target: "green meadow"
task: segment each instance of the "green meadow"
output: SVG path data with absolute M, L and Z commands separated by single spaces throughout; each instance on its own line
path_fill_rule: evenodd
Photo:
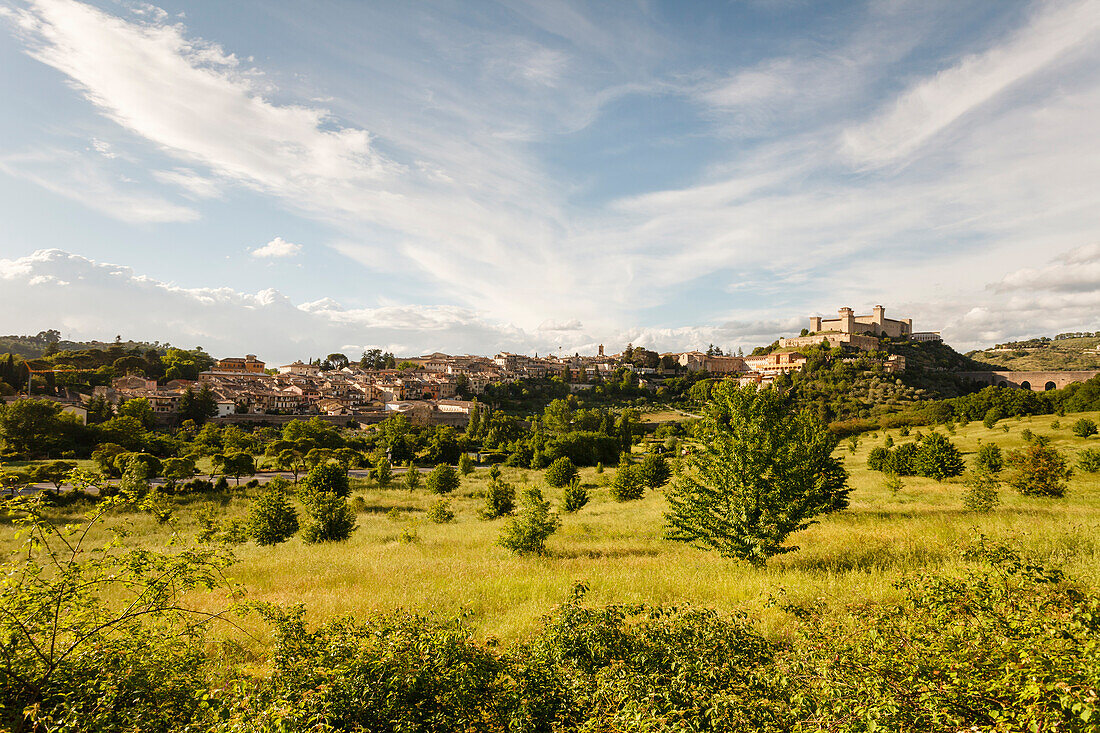
M 651 490 L 642 500 L 621 504 L 611 499 L 607 487 L 615 470 L 581 469 L 582 481 L 589 486 L 590 503 L 575 514 L 562 514 L 562 528 L 550 538 L 546 557 L 519 557 L 494 544 L 506 519 L 483 521 L 478 515 L 489 473 L 481 466 L 448 498 L 457 517 L 451 524 L 434 524 L 424 514 L 438 498 L 422 488 L 412 492 L 396 486 L 384 489 L 363 480 L 352 481 L 358 528 L 347 542 L 307 546 L 298 537 L 269 548 L 247 542 L 231 548 L 237 559 L 230 573 L 253 600 L 304 605 L 311 620 L 402 608 L 450 617 L 461 613 L 480 638 L 517 639 L 535 630 L 546 612 L 566 599 L 575 583 L 587 584 L 589 603 L 643 602 L 667 605 L 690 603 L 726 611 L 745 610 L 760 619 L 764 632 L 782 636 L 786 618 L 773 602 L 821 603 L 833 608 L 897 598 L 896 582 L 904 576 L 961 565 L 960 551 L 979 534 L 1007 542 L 1094 588 L 1100 584 L 1100 474 L 1076 472 L 1063 499 L 1029 498 L 1003 486 L 1000 507 L 986 515 L 965 511 L 961 478 L 942 482 L 909 476 L 896 494 L 885 487 L 883 475 L 866 468 L 868 452 L 891 436 L 896 443 L 915 439 L 918 428 L 905 438 L 896 430 L 861 435 L 853 453 L 847 439 L 836 449 L 850 474 L 851 506 L 788 538 L 799 550 L 774 558 L 762 570 L 664 539 L 664 496 Z M 200 530 L 200 517 L 213 515 L 221 524 L 243 519 L 259 490 L 242 487 L 225 494 L 173 497 L 174 521 L 164 525 L 139 512 L 110 517 L 109 523 L 127 523 L 132 543 L 163 548 L 171 539 L 188 541 Z M 1076 415 L 1001 420 L 992 430 L 975 421 L 948 434 L 970 464 L 981 443 L 995 443 L 1007 451 L 1025 445 L 1024 430 L 1048 437 L 1075 464 L 1078 450 L 1100 446 L 1100 437 L 1076 438 L 1070 429 Z M 504 468 L 504 478 L 518 489 L 541 480 L 541 471 Z M 79 503 L 56 510 L 59 518 L 76 521 L 87 506 Z M 9 524 L 0 539 L 6 551 L 16 551 L 19 541 Z M 226 604 L 225 598 L 205 596 L 194 600 L 212 609 Z M 544 487 L 544 494 L 558 505 L 562 490 Z

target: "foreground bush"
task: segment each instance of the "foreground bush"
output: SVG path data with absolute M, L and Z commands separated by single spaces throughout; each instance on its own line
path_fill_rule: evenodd
M 269 487 L 254 502 L 245 524 L 245 530 L 248 536 L 260 545 L 272 545 L 285 541 L 295 534 L 299 529 L 298 514 L 288 500 L 282 486 L 276 484 Z

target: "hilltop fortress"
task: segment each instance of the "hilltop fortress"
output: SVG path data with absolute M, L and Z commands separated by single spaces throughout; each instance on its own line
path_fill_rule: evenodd
M 870 315 L 855 315 L 852 307 L 839 308 L 837 318 L 810 317 L 810 327 L 805 335 L 779 339 L 780 348 L 799 348 L 819 345 L 824 340 L 832 347 L 844 345 L 867 351 L 878 350 L 880 337 L 921 341 L 941 341 L 940 332 L 914 332 L 912 318 L 898 320 L 886 318 L 884 306 L 875 305 Z

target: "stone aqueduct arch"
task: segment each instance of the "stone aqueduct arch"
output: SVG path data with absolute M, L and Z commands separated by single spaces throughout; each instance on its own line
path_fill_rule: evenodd
M 1033 391 L 1046 391 L 1062 388 L 1072 383 L 1083 382 L 1099 374 L 1100 370 L 1081 370 L 1077 371 L 1048 372 L 1042 371 L 995 371 L 973 372 L 956 372 L 957 376 L 973 381 L 988 385 L 1026 389 Z

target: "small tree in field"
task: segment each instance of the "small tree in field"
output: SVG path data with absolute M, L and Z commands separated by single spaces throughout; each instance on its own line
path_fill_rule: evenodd
M 1085 449 L 1078 454 L 1078 467 L 1083 471 L 1090 473 L 1100 472 L 1100 449 Z
M 1072 431 L 1077 437 L 1086 438 L 1097 434 L 1098 430 L 1096 422 L 1088 418 L 1082 417 L 1075 422 L 1072 427 Z
M 586 505 L 589 499 L 587 490 L 581 482 L 579 478 L 575 478 L 565 489 L 563 499 L 562 508 L 564 512 L 571 513 L 578 511 Z
M 937 433 L 931 433 L 922 440 L 914 457 L 914 468 L 919 475 L 939 480 L 960 475 L 963 471 L 964 465 L 958 449 L 944 436 Z
M 623 502 L 641 499 L 644 495 L 645 487 L 639 466 L 632 464 L 628 454 L 624 453 L 616 472 L 610 488 L 610 493 L 616 501 Z
M 651 489 L 657 489 L 668 483 L 672 473 L 667 461 L 661 454 L 649 453 L 644 458 L 638 469 L 639 477 L 644 485 Z
M 444 495 L 452 493 L 460 484 L 460 479 L 458 473 L 449 464 L 438 464 L 429 474 L 426 481 L 427 490 L 435 494 Z
M 1073 470 L 1067 464 L 1065 457 L 1056 449 L 1047 445 L 1031 445 L 1024 449 L 1011 452 L 1008 457 L 1008 462 L 1014 470 L 1008 480 L 1009 484 L 1025 495 L 1060 498 L 1064 495 Z
M 545 472 L 544 479 L 548 485 L 555 488 L 559 488 L 568 485 L 578 474 L 577 468 L 568 457 L 562 457 L 552 462 Z
M 277 484 L 268 488 L 254 501 L 245 526 L 246 534 L 260 545 L 272 545 L 285 541 L 295 534 L 299 529 L 298 514 L 288 500 L 282 487 Z
M 454 521 L 455 515 L 448 500 L 440 499 L 431 506 L 426 513 L 426 516 L 429 521 L 440 524 L 444 524 Z
M 1000 481 L 995 473 L 983 470 L 979 470 L 965 475 L 966 490 L 963 496 L 963 504 L 970 511 L 980 513 L 988 513 L 994 510 L 999 502 L 998 490 L 1000 485 Z
M 788 535 L 813 523 L 816 516 L 841 510 L 848 505 L 847 473 L 832 454 L 839 441 L 819 419 L 807 413 L 797 411 L 793 398 L 774 389 L 740 388 L 730 381 L 714 387 L 702 427 L 702 438 L 673 485 L 666 493 L 671 508 L 666 514 L 670 538 L 762 566 L 769 557 L 798 549 L 782 545 Z
M 401 483 L 403 487 L 410 491 L 414 491 L 420 486 L 421 480 L 420 474 L 415 466 L 409 466 L 404 474 L 403 474 Z
M 389 486 L 393 479 L 393 475 L 391 465 L 387 458 L 382 457 L 377 462 L 373 470 L 373 475 L 380 488 L 385 488 Z
M 993 474 L 999 473 L 1004 468 L 1004 460 L 1001 448 L 995 444 L 988 443 L 981 446 L 977 452 L 975 460 L 978 471 Z
M 560 527 L 560 519 L 550 510 L 550 502 L 545 500 L 539 488 L 531 487 L 524 492 L 524 507 L 520 515 L 509 522 L 504 528 L 497 543 L 517 554 L 545 554 L 545 540 Z
M 513 486 L 501 479 L 498 469 L 495 474 L 491 476 L 485 496 L 485 506 L 479 514 L 482 518 L 491 520 L 503 516 L 512 514 L 515 508 L 515 490 Z
M 303 528 L 302 537 L 306 543 L 311 544 L 346 540 L 356 528 L 355 515 L 344 496 L 328 492 L 313 493 L 308 497 L 307 508 L 308 518 Z
M 467 476 L 475 471 L 475 466 L 469 454 L 464 452 L 460 457 L 458 463 L 458 471 L 463 476 Z

